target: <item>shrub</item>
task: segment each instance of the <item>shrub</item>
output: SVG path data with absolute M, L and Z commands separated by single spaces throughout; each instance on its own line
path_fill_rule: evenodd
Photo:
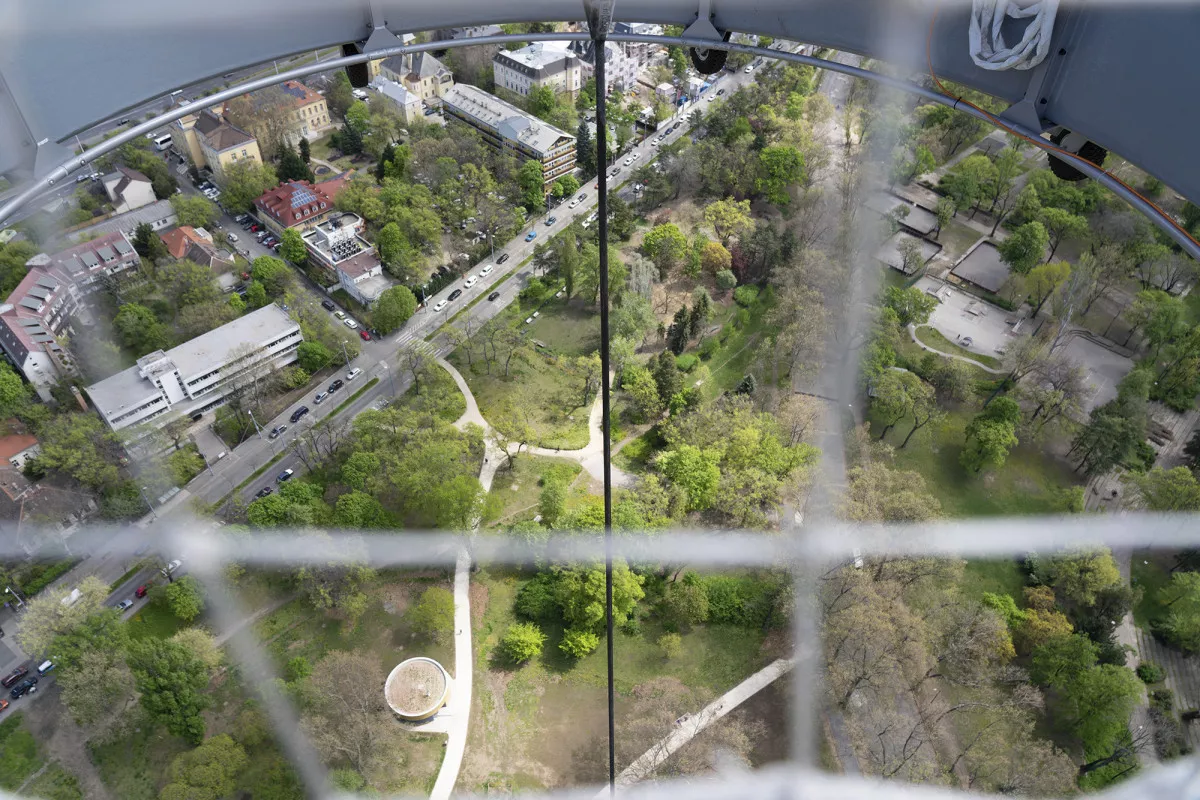
M 599 644 L 599 635 L 583 629 L 573 628 L 565 631 L 562 640 L 559 645 L 561 651 L 574 658 L 582 658 L 595 650 Z
M 511 662 L 521 664 L 541 653 L 546 638 L 539 627 L 532 623 L 516 623 L 508 628 L 501 640 L 500 645 L 502 652 Z
M 57 579 L 70 570 L 78 563 L 78 559 L 71 559 L 64 561 L 58 562 L 40 569 L 41 565 L 36 565 L 31 572 L 35 576 L 24 582 L 23 589 L 26 597 L 31 597 L 44 589 Z
M 1165 689 L 1154 690 L 1149 693 L 1149 704 L 1151 708 L 1157 709 L 1166 714 L 1170 714 L 1172 710 L 1174 701 L 1173 692 L 1169 689 Z
M 530 620 L 539 620 L 554 619 L 558 614 L 559 609 L 554 596 L 553 576 L 547 573 L 542 573 L 521 587 L 517 595 L 514 607 L 516 613 L 520 616 Z
M 708 598 L 710 622 L 740 625 L 746 623 L 746 601 L 739 579 L 725 576 L 714 576 L 704 579 L 703 586 Z
M 721 343 L 716 337 L 710 337 L 703 340 L 699 346 L 699 353 L 701 357 L 706 360 L 711 358 L 720 348 Z
M 639 637 L 643 634 L 640 620 L 635 616 L 630 616 L 620 627 L 621 631 L 626 635 L 632 637 Z
M 679 656 L 682 651 L 682 641 L 679 633 L 665 633 L 656 641 L 666 659 L 673 659 Z
M 699 362 L 699 358 L 693 354 L 685 354 L 676 357 L 676 364 L 678 369 L 682 372 L 687 373 L 694 369 Z
M 739 305 L 747 308 L 751 306 L 757 301 L 759 294 L 759 287 L 751 285 L 744 285 L 736 288 L 733 293 L 734 300 Z
M 1137 666 L 1136 672 L 1139 678 L 1145 683 L 1149 684 L 1161 682 L 1165 676 L 1163 669 L 1155 663 L 1144 661 Z

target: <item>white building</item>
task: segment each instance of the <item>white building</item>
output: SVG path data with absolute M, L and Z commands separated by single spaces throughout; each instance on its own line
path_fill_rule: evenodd
M 150 179 L 140 172 L 123 165 L 116 165 L 116 171 L 103 177 L 103 185 L 114 207 L 114 213 L 121 214 L 154 203 L 156 199 Z
M 204 412 L 220 405 L 231 388 L 255 380 L 296 360 L 296 349 L 303 340 L 299 325 L 273 303 L 167 351 L 156 351 L 138 359 L 137 365 L 86 388 L 86 392 L 104 420 L 115 431 L 152 420 L 159 427 L 180 416 Z
M 621 44 L 622 49 L 627 57 L 635 61 L 639 68 L 644 68 L 650 65 L 653 55 L 663 50 L 661 45 L 639 42 L 626 42 Z M 650 23 L 624 22 L 615 22 L 613 28 L 615 33 L 624 34 L 647 35 L 662 35 L 663 29 L 661 25 Z
M 583 84 L 583 64 L 566 43 L 556 42 L 539 42 L 514 51 L 499 50 L 494 58 L 493 63 L 495 85 L 526 97 L 534 87 L 548 86 L 555 91 L 569 92 L 573 98 L 577 95 Z
M 606 68 L 605 72 L 606 84 L 603 91 L 606 96 L 613 91 L 628 92 L 636 85 L 640 65 L 637 59 L 628 55 L 626 49 L 617 43 L 610 42 L 606 44 Z M 584 81 L 595 76 L 595 43 L 589 40 L 581 42 L 572 42 L 569 46 L 579 59 L 582 66 L 582 76 Z
M 422 118 L 424 114 L 421 99 L 415 92 L 411 92 L 402 85 L 381 76 L 378 76 L 371 81 L 371 87 L 385 100 L 393 106 L 401 117 L 407 124 Z
M 302 237 L 309 254 L 316 263 L 334 272 L 342 288 L 363 305 L 372 306 L 378 299 L 380 294 L 393 284 L 384 276 L 382 266 L 372 244 L 360 235 L 366 224 L 359 215 L 349 212 L 340 212 L 304 233 Z

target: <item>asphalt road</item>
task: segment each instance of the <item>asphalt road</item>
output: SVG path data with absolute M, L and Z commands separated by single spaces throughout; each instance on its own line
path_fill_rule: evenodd
M 520 267 L 538 242 L 559 232 L 574 219 L 588 217 L 595 209 L 598 199 L 593 178 L 576 195 L 586 198 L 573 209 L 565 202 L 553 210 L 532 220 L 511 241 L 493 251 L 489 258 L 475 265 L 469 274 L 476 275 L 485 264 L 494 264 L 493 271 L 468 289 L 458 280 L 430 298 L 400 331 L 384 339 L 363 343 L 361 354 L 347 367 L 363 370 L 358 379 L 318 407 L 311 398 L 326 386 L 311 387 L 310 394 L 270 420 L 258 420 L 264 434 L 243 442 L 188 484 L 184 491 L 141 521 L 144 526 L 179 509 L 189 508 L 193 497 L 211 505 L 220 501 L 277 455 L 285 454 L 240 492 L 246 501 L 263 488 L 276 486 L 276 476 L 289 468 L 299 474 L 305 471 L 303 462 L 290 448 L 295 436 L 330 415 L 345 398 L 375 376 L 380 381 L 338 415 L 346 421 L 377 404 L 383 398 L 401 395 L 411 386 L 411 378 L 396 371 L 396 357 L 401 349 L 426 339 L 474 299 L 499 291 L 500 295 L 494 302 L 483 299 L 455 321 L 456 328 L 464 326 L 468 317 L 481 324 L 500 313 L 516 297 L 532 273 L 532 266 Z M 684 106 L 664 126 L 681 120 L 684 124 L 667 138 L 667 143 L 689 134 L 685 119 L 695 110 L 721 101 L 716 92 L 724 88 L 726 95 L 754 79 L 753 73 L 722 73 L 702 99 Z M 659 149 L 650 145 L 651 137 L 618 156 L 621 172 L 611 185 L 627 181 L 635 168 L 653 161 Z M 227 217 L 222 220 L 224 233 L 233 230 L 239 237 L 238 247 L 251 250 L 251 258 L 268 253 Z M 463 293 L 438 313 L 432 309 L 457 288 Z M 307 405 L 311 412 L 293 426 L 289 416 L 302 405 Z M 290 429 L 276 441 L 266 437 L 272 429 L 285 423 Z M 434 340 L 433 347 L 441 356 L 450 352 L 445 343 Z M 622 163 L 636 152 L 640 157 L 628 167 Z M 618 194 L 631 199 L 631 188 L 627 184 Z M 544 224 L 550 214 L 558 218 L 553 227 Z M 533 241 L 524 240 L 530 230 L 538 233 Z M 496 263 L 503 253 L 509 256 L 503 264 Z

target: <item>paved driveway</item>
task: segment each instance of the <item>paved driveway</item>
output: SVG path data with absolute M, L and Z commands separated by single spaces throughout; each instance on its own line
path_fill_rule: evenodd
M 1089 411 L 1115 398 L 1117 394 L 1116 386 L 1124 376 L 1130 372 L 1133 366 L 1132 360 L 1083 337 L 1073 336 L 1063 348 L 1063 352 L 1083 366 L 1087 372 L 1088 382 L 1091 388 L 1091 393 L 1085 405 L 1085 411 Z
M 941 301 L 931 315 L 929 323 L 948 339 L 973 352 L 997 357 L 1013 340 L 1012 326 L 1007 320 L 1017 320 L 1017 314 L 985 302 L 942 281 L 929 277 L 923 277 L 915 285 L 923 291 L 937 294 Z M 961 337 L 970 337 L 973 341 L 969 346 L 963 345 Z

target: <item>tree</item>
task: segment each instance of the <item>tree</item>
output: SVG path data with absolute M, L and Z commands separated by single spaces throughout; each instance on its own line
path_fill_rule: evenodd
M 622 389 L 629 394 L 642 417 L 643 421 L 653 421 L 660 416 L 664 408 L 664 404 L 658 391 L 657 384 L 654 377 L 648 369 L 639 365 L 627 365 L 623 371 L 621 381 Z
M 233 212 L 251 211 L 254 200 L 280 183 L 272 166 L 259 163 L 250 159 L 246 159 L 223 168 L 223 177 L 221 181 L 222 199 L 226 208 Z
M 1110 746 L 1127 727 L 1130 715 L 1142 696 L 1143 686 L 1132 670 L 1122 666 L 1102 664 L 1084 671 L 1062 689 L 1061 700 L 1065 721 L 1084 746 L 1085 752 Z
M 1022 275 L 1029 273 L 1036 265 L 1044 261 L 1046 249 L 1049 244 L 1049 235 L 1040 221 L 1036 220 L 1023 224 L 1011 233 L 1008 238 L 998 245 L 1000 257 L 1015 272 Z
M 663 654 L 664 658 L 671 660 L 678 657 L 682 652 L 682 637 L 677 633 L 669 632 L 661 635 L 656 642 Z
M 303 341 L 297 349 L 298 364 L 306 371 L 312 374 L 330 363 L 334 357 L 332 351 L 319 342 L 313 341 Z
M 169 332 L 150 308 L 134 303 L 128 303 L 121 306 L 113 320 L 113 327 L 123 345 L 131 349 L 140 356 L 153 351 L 163 349 L 169 346 Z
M 90 652 L 106 654 L 112 660 L 118 660 L 128 642 L 128 632 L 117 609 L 99 609 L 90 614 L 74 627 L 66 629 L 54 636 L 48 651 L 51 655 L 60 673 L 71 673 L 78 667 Z
M 1088 224 L 1086 219 L 1061 208 L 1047 207 L 1042 209 L 1038 219 L 1044 227 L 1049 238 L 1050 250 L 1047 261 L 1051 259 L 1062 241 L 1068 237 L 1082 237 L 1088 232 Z
M 203 693 L 207 686 L 209 674 L 205 665 L 180 643 L 152 638 L 131 641 L 128 651 L 127 661 L 135 679 L 135 685 L 141 696 L 141 703 L 154 719 L 162 723 L 171 733 L 197 744 L 203 741 L 205 728 L 202 712 L 208 705 L 208 697 Z
M 281 234 L 281 243 L 279 252 L 283 259 L 294 264 L 303 265 L 307 261 L 308 253 L 300 232 L 293 228 L 288 228 Z
M 381 293 L 374 312 L 374 320 L 376 328 L 385 335 L 401 328 L 416 311 L 417 301 L 411 290 L 404 286 L 395 286 Z
M 59 669 L 57 684 L 61 687 L 63 700 L 77 723 L 81 725 L 93 724 L 112 712 L 130 693 L 133 683 L 133 679 L 120 651 L 88 650 L 82 652 L 70 670 Z
M 581 119 L 577 129 L 576 138 L 576 150 L 578 162 L 583 175 L 587 178 L 597 174 L 597 162 L 595 146 L 592 140 L 592 128 L 586 119 Z
M 682 389 L 682 378 L 675 359 L 669 351 L 663 351 L 653 360 L 652 373 L 660 400 L 671 398 Z
M 1153 511 L 1200 511 L 1200 485 L 1192 471 L 1185 467 L 1176 467 L 1170 470 L 1164 470 L 1160 467 L 1156 467 L 1145 474 L 1129 473 L 1124 477 L 1134 487 L 1138 500 L 1143 507 Z
M 178 631 L 170 640 L 182 645 L 196 658 L 210 670 L 214 670 L 219 667 L 223 659 L 223 654 L 214 637 L 202 628 L 191 627 Z
M 528 661 L 541 653 L 546 639 L 540 628 L 536 624 L 528 622 L 519 622 L 510 626 L 501 639 L 500 648 L 504 654 L 512 663 L 519 664 Z
M 706 591 L 698 577 L 691 573 L 686 573 L 681 580 L 668 583 L 664 590 L 663 601 L 664 618 L 670 624 L 678 628 L 695 626 L 709 620 L 709 600 Z
M 196 618 L 204 609 L 204 595 L 202 587 L 199 582 L 191 575 L 185 575 L 171 582 L 165 589 L 165 595 L 167 603 L 173 613 L 185 622 L 189 622 Z
M 991 200 L 989 210 L 994 216 L 994 223 L 990 235 L 995 236 L 996 230 L 1008 215 L 1016 200 L 1014 195 L 1015 179 L 1020 173 L 1023 156 L 1016 146 L 1006 148 L 999 154 L 994 162 L 995 171 L 992 178 L 984 187 L 985 199 Z
M 840 508 L 841 515 L 852 521 L 918 522 L 936 518 L 941 515 L 940 502 L 928 490 L 923 476 L 918 472 L 895 470 L 876 461 L 865 467 L 854 467 L 848 472 L 849 484 Z
M 268 294 L 273 297 L 280 296 L 289 285 L 292 279 L 291 272 L 285 263 L 279 259 L 271 256 L 260 256 L 252 262 L 251 274 L 254 281 L 260 283 Z
M 923 392 L 924 384 L 918 376 L 906 370 L 887 370 L 877 379 L 872 382 L 871 391 L 871 400 L 872 408 L 883 425 L 878 439 L 882 440 L 897 423 L 911 412 L 917 395 Z
M 969 472 L 978 472 L 985 466 L 999 467 L 1003 465 L 1010 450 L 1018 444 L 1015 427 L 1011 422 L 988 418 L 981 413 L 966 428 L 966 442 L 960 456 L 960 462 Z
M 315 176 L 308 164 L 297 152 L 288 141 L 281 144 L 277 153 L 277 164 L 276 171 L 280 180 L 284 182 L 296 180 L 303 180 L 311 182 L 315 180 Z
M 1033 649 L 1029 676 L 1038 684 L 1060 688 L 1076 680 L 1079 675 L 1096 664 L 1098 651 L 1096 645 L 1083 634 L 1077 633 L 1048 639 Z
M 973 207 L 972 216 L 977 212 L 986 192 L 986 187 L 995 180 L 996 167 L 987 156 L 980 152 L 963 159 L 956 168 L 942 179 L 941 188 L 954 202 L 959 212 Z
M 45 469 L 53 469 L 95 489 L 104 489 L 117 485 L 121 479 L 118 463 L 121 453 L 121 443 L 95 413 L 59 413 L 43 424 L 39 432 L 41 451 L 37 459 L 39 465 Z
M 1173 572 L 1169 584 L 1160 589 L 1156 599 L 1168 609 L 1165 619 L 1155 621 L 1152 625 L 1152 629 L 1155 634 L 1189 653 L 1200 651 L 1200 572 Z
M 591 631 L 575 628 L 565 630 L 559 645 L 560 649 L 567 655 L 574 658 L 582 658 L 594 651 L 599 645 L 599 638 L 597 634 Z
M 655 264 L 658 268 L 661 281 L 665 280 L 670 271 L 680 263 L 687 251 L 688 245 L 686 237 L 673 222 L 656 226 L 646 233 L 643 239 L 642 248 L 645 253 Z
M 586 406 L 591 398 L 593 392 L 598 392 L 601 385 L 601 363 L 599 351 L 586 355 L 577 356 L 572 363 L 572 372 L 579 376 L 582 383 L 582 391 L 583 397 L 580 406 Z
M 935 394 L 932 386 L 922 381 L 919 381 L 909 389 L 910 413 L 913 419 L 913 425 L 900 445 L 898 449 L 904 449 L 915 434 L 931 423 L 944 417 L 937 404 Z
M 937 223 L 933 238 L 939 238 L 944 227 L 950 223 L 957 211 L 955 203 L 952 199 L 945 197 L 939 199 L 934 209 Z
M 788 190 L 790 186 L 802 182 L 804 178 L 804 158 L 796 148 L 788 145 L 772 145 L 764 148 L 759 152 L 757 176 L 755 180 L 755 190 L 768 201 L 781 208 L 788 206 L 791 200 Z
M 305 165 L 309 165 L 311 161 L 311 147 L 309 141 L 306 137 L 301 137 L 298 145 L 299 151 L 299 155 Z
M 169 256 L 169 252 L 165 244 L 148 223 L 139 223 L 136 228 L 132 243 L 135 250 L 142 259 L 149 263 L 151 270 L 156 262 Z
M 710 296 L 705 288 L 700 286 L 693 293 L 693 305 L 689 314 L 688 329 L 688 335 L 693 338 L 703 333 L 714 313 L 714 310 Z
M 248 758 L 242 746 L 238 744 L 227 734 L 220 734 L 205 741 L 194 750 L 176 756 L 169 768 L 167 785 L 160 791 L 160 800 L 200 800 L 208 798 L 216 799 L 232 795 L 236 787 L 236 779 L 248 763 Z
M 1031 269 L 1026 278 L 1026 287 L 1035 306 L 1033 317 L 1038 314 L 1045 303 L 1068 278 L 1071 272 L 1071 267 L 1067 262 L 1062 261 L 1042 264 Z
M 720 242 L 708 241 L 704 245 L 700 255 L 700 260 L 703 270 L 713 275 L 730 269 L 731 263 L 731 254 Z
M 557 573 L 553 591 L 555 600 L 562 610 L 563 618 L 569 628 L 584 631 L 598 632 L 604 629 L 606 618 L 605 610 L 606 606 L 605 572 L 602 566 L 562 569 Z M 642 576 L 632 572 L 624 562 L 617 561 L 613 565 L 612 616 L 616 626 L 623 625 L 632 613 L 638 602 L 645 596 Z
M 394 222 L 388 222 L 379 232 L 376 237 L 376 245 L 380 259 L 385 266 L 390 268 L 399 266 L 404 262 L 406 254 L 411 247 L 403 235 L 398 224 Z
M 81 625 L 99 609 L 108 595 L 108 586 L 95 577 L 87 577 L 76 588 L 80 593 L 79 599 L 67 606 L 63 602 L 73 590 L 65 586 L 45 589 L 38 596 L 28 599 L 19 629 L 15 636 L 17 642 L 27 654 L 48 654 L 52 642 L 59 636 L 69 634 Z
M 704 219 L 720 240 L 721 244 L 728 247 L 731 239 L 740 237 L 754 229 L 754 223 L 750 209 L 750 202 L 746 200 L 739 201 L 728 198 L 709 203 L 704 210 Z
M 537 213 L 545 206 L 544 177 L 541 162 L 530 159 L 523 164 L 518 172 L 517 180 L 521 193 L 521 202 L 529 213 Z
M 170 201 L 171 207 L 177 218 L 177 225 L 211 229 L 218 216 L 216 206 L 205 197 L 198 195 L 175 194 L 171 196 Z
M 914 286 L 903 288 L 893 286 L 886 289 L 884 304 L 895 311 L 902 326 L 926 324 L 932 312 L 938 305 L 937 299 L 918 288 Z
M 675 485 L 681 487 L 687 494 L 689 511 L 702 511 L 711 507 L 716 500 L 717 489 L 721 476 L 719 465 L 721 453 L 715 449 L 703 450 L 691 445 L 683 445 L 658 455 L 656 464 L 660 472 Z
M 689 337 L 691 314 L 687 306 L 681 306 L 676 312 L 667 332 L 668 350 L 676 356 L 680 355 L 686 349 Z
M 728 270 L 724 270 L 717 273 L 715 277 L 717 286 L 722 292 L 727 292 L 737 286 L 737 280 L 733 272 Z
M 543 478 L 543 487 L 539 497 L 539 512 L 544 523 L 553 528 L 559 520 L 566 512 L 566 504 L 569 486 L 569 482 L 563 478 L 556 475 L 548 475 Z
M 344 758 L 359 772 L 367 772 L 384 752 L 394 722 L 390 718 L 382 689 L 386 677 L 377 659 L 364 654 L 334 651 L 323 657 L 307 680 L 314 702 L 311 713 L 303 721 L 305 728 L 320 751 L 339 759 Z
M 454 598 L 449 590 L 439 587 L 432 587 L 423 592 L 420 600 L 410 613 L 410 619 L 413 629 L 440 641 L 449 641 L 453 634 L 454 626 Z
M 245 298 L 246 305 L 252 308 L 259 308 L 265 306 L 268 301 L 268 297 L 264 284 L 256 280 L 249 284 Z
M 1043 578 L 1054 587 L 1056 595 L 1062 600 L 1081 608 L 1092 606 L 1102 590 L 1122 582 L 1122 578 L 1110 551 L 1106 547 L 1093 550 L 1081 550 L 1068 552 L 1046 560 Z

